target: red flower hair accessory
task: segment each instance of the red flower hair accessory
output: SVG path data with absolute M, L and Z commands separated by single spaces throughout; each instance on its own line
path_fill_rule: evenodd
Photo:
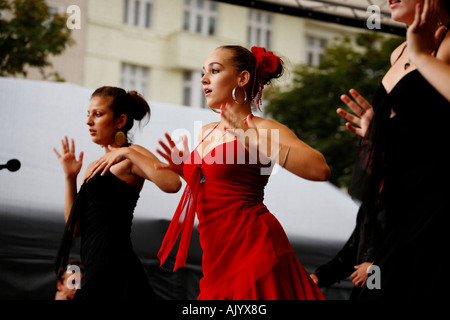
M 278 66 L 279 61 L 280 63 L 280 58 L 274 55 L 272 51 L 268 51 L 266 52 L 264 48 L 260 47 L 252 47 L 251 50 L 256 59 L 256 69 L 261 71 L 263 75 L 263 77 L 266 76 L 271 73 L 275 72 Z
M 253 84 L 252 93 L 252 99 L 258 107 L 262 104 L 262 91 L 265 83 L 263 79 L 265 78 L 270 74 L 276 71 L 279 63 L 281 59 L 274 55 L 272 51 L 268 51 L 266 52 L 264 48 L 260 47 L 252 47 L 251 51 L 255 57 L 256 61 L 255 74 L 255 80 Z M 255 84 L 258 86 L 256 97 L 253 96 Z

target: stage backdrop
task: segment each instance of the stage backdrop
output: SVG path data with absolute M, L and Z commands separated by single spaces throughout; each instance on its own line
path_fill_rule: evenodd
M 0 138 L 0 165 L 11 159 L 18 159 L 22 166 L 16 173 L 4 169 L 0 171 L 0 299 L 53 299 L 56 288 L 56 279 L 53 269 L 53 263 L 64 226 L 64 181 L 62 169 L 52 149 L 56 147 L 60 150 L 60 140 L 65 136 L 75 139 L 77 155 L 82 150 L 85 154 L 82 173 L 88 163 L 100 157 L 104 151 L 91 142 L 86 121 L 87 109 L 92 90 L 67 83 L 57 83 L 0 78 L 0 118 L 2 124 Z M 276 166 L 266 188 L 265 204 L 278 219 L 284 228 L 299 259 L 309 272 L 335 255 L 350 235 L 355 225 L 357 207 L 349 196 L 327 182 L 311 182 L 297 177 Z M 201 276 L 201 250 L 196 229 L 192 239 L 186 267 L 172 273 L 170 261 L 161 268 L 156 255 L 165 232 L 183 191 L 176 194 L 163 193 L 151 183 L 147 182 L 142 191 L 135 213 L 132 237 L 135 249 L 146 269 L 151 283 L 160 299 L 195 299 L 198 293 L 198 283 Z M 208 122 L 219 120 L 219 116 L 209 110 L 157 103 L 146 97 L 152 109 L 150 123 L 134 132 L 134 142 L 147 148 L 156 154 L 157 140 L 164 138 L 164 132 L 180 137 L 184 134 L 188 135 L 191 149 L 196 146 L 198 129 Z M 323 291 L 328 299 L 347 299 L 352 284 L 348 279 Z M 78 258 L 78 246 L 75 242 L 72 258 Z

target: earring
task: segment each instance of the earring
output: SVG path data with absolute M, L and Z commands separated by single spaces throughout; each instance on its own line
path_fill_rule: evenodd
M 244 92 L 244 101 L 241 103 L 238 102 L 235 95 L 236 89 L 238 87 L 235 87 L 232 92 L 232 97 L 235 103 L 240 104 L 238 105 L 243 105 L 247 100 L 247 93 L 245 89 L 243 88 L 242 88 Z
M 115 137 L 115 143 L 119 146 L 121 147 L 127 143 L 127 138 L 125 134 L 119 129 L 120 130 L 116 132 Z

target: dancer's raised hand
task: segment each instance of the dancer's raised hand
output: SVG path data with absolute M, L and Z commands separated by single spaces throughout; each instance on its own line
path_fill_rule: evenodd
M 341 95 L 341 99 L 353 112 L 353 114 L 341 108 L 337 108 L 337 113 L 345 119 L 350 121 L 346 123 L 346 127 L 349 131 L 362 137 L 364 137 L 366 133 L 374 114 L 373 108 L 371 104 L 361 95 L 355 90 L 351 89 L 349 92 L 353 99 L 346 95 L 345 94 Z
M 83 156 L 83 152 L 80 152 L 78 161 L 76 158 L 75 153 L 75 144 L 72 138 L 70 145 L 67 135 L 61 141 L 61 155 L 55 147 L 53 150 L 60 161 L 64 172 L 66 176 L 77 176 L 79 173 L 82 167 Z
M 169 145 L 160 140 L 158 141 L 163 150 L 158 149 L 155 151 L 159 154 L 167 161 L 167 164 L 155 164 L 155 168 L 160 169 L 169 169 L 173 171 L 179 175 L 179 176 L 183 177 L 183 169 L 184 163 L 190 153 L 189 149 L 187 136 L 182 136 L 183 150 L 181 151 L 176 147 L 175 143 L 167 132 L 165 135 Z

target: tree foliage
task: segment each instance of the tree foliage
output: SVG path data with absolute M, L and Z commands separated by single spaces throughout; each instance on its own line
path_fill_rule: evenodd
M 347 38 L 338 40 L 327 49 L 321 64 L 317 67 L 299 65 L 293 72 L 293 82 L 291 88 L 282 91 L 271 88 L 267 93 L 268 105 L 265 110 L 274 119 L 288 126 L 301 139 L 324 154 L 331 169 L 330 181 L 339 187 L 344 188 L 348 187 L 354 163 L 357 155 L 359 139 L 345 129 L 345 120 L 335 113 L 338 107 L 348 108 L 340 100 L 340 96 L 352 88 L 356 89 L 370 102 L 383 76 L 390 64 L 390 52 L 405 39 L 397 38 L 385 38 L 373 32 L 358 35 L 355 40 L 356 44 Z
M 67 16 L 63 15 L 52 15 L 47 5 L 44 0 L 0 0 L 0 76 L 13 76 L 18 74 L 27 75 L 27 67 L 37 67 L 45 78 L 50 75 L 45 75 L 44 68 L 52 65 L 48 60 L 49 55 L 58 55 L 62 53 L 66 46 L 72 44 L 71 31 L 66 25 Z M 55 71 L 52 75 L 58 78 L 58 74 Z

